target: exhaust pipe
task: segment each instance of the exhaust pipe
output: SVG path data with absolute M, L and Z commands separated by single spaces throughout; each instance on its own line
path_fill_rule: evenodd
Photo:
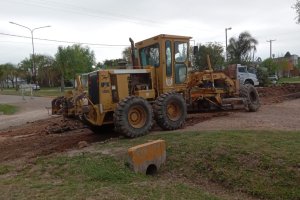
M 135 45 L 133 40 L 131 39 L 133 38 L 129 38 L 129 40 L 131 44 L 131 54 L 132 64 L 133 68 L 137 68 L 137 65 L 135 55 Z

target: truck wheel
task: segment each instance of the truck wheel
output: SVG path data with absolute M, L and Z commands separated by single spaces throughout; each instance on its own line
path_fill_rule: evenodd
M 114 113 L 114 123 L 116 131 L 126 136 L 126 137 L 130 137 L 132 138 L 144 135 L 149 132 L 152 127 L 153 116 L 153 112 L 150 103 L 144 99 L 140 97 L 132 96 L 126 98 L 120 102 L 119 103 Z
M 157 123 L 162 129 L 167 130 L 174 130 L 179 128 L 182 127 L 185 121 L 187 114 L 187 110 L 186 103 L 182 95 L 179 94 L 175 92 L 169 92 L 159 96 L 156 100 L 154 106 L 154 113 L 155 119 Z
M 257 91 L 254 86 L 250 84 L 245 84 L 247 85 L 242 85 L 240 89 L 240 97 L 244 98 L 245 100 L 246 105 L 246 109 L 251 112 L 254 112 L 258 110 L 260 106 L 259 96 Z
M 244 85 L 249 84 L 254 85 L 254 82 L 251 80 L 247 79 L 244 84 Z

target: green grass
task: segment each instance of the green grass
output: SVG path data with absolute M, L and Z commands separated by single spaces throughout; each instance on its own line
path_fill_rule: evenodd
M 30 199 L 34 198 L 53 199 L 139 199 L 223 199 L 222 193 L 231 194 L 232 199 L 241 193 L 247 196 L 264 199 L 299 199 L 300 195 L 299 183 L 300 179 L 300 137 L 299 132 L 275 132 L 253 131 L 215 131 L 213 132 L 186 132 L 182 133 L 176 132 L 155 134 L 130 140 L 126 139 L 112 140 L 104 144 L 97 144 L 94 148 L 95 153 L 83 153 L 71 156 L 63 155 L 55 155 L 48 157 L 41 157 L 34 163 L 26 166 L 21 170 L 15 170 L 10 167 L 9 171 L 4 170 L 6 177 L 0 177 L 0 193 L 7 199 Z M 134 173 L 125 167 L 126 155 L 126 149 L 134 145 L 143 143 L 155 139 L 164 139 L 167 144 L 167 162 L 159 171 L 157 175 L 153 177 Z M 223 191 L 215 193 L 205 189 L 203 182 L 213 186 L 217 185 Z M 105 155 L 100 153 L 108 150 L 114 155 Z
M 34 95 L 37 96 L 46 97 L 44 96 L 49 96 L 54 97 L 63 95 L 63 93 L 61 93 L 60 88 L 41 88 L 40 90 L 34 91 Z
M 59 87 L 47 88 L 42 87 L 40 90 L 33 91 L 33 95 L 35 96 L 42 97 L 52 97 L 61 96 L 65 93 L 61 93 Z M 0 91 L 0 94 L 5 95 L 22 95 L 22 94 L 21 90 L 17 91 L 16 90 L 15 88 L 11 88 L 7 89 L 7 88 Z M 23 95 L 29 96 L 32 94 L 28 91 L 27 91 L 23 93 L 25 94 Z M 71 90 L 73 90 L 68 88 L 64 91 Z
M 17 108 L 18 107 L 7 104 L 0 104 L 0 112 L 1 112 L 6 115 L 10 115 L 14 114 L 17 110 Z
M 3 175 L 9 172 L 9 166 L 4 165 L 0 165 L 0 175 Z
M 178 182 L 165 181 L 155 177 L 148 177 L 144 175 L 131 172 L 124 164 L 124 162 L 112 157 L 99 154 L 92 154 L 88 153 L 72 157 L 60 156 L 48 159 L 42 158 L 37 160 L 34 167 L 30 166 L 26 167 L 14 177 L 0 179 L 0 191 L 3 197 L 7 199 L 84 199 L 88 198 L 93 199 L 159 199 L 184 199 L 185 196 L 189 199 L 203 199 L 213 200 L 218 198 L 208 194 L 195 186 L 191 186 L 187 184 Z
M 298 77 L 284 78 L 280 78 L 278 82 L 279 83 L 300 83 L 300 78 L 298 75 Z

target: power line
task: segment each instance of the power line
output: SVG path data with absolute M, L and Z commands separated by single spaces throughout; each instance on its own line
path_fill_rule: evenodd
M 115 47 L 126 47 L 130 45 L 116 44 L 103 44 L 95 43 L 79 42 L 70 41 L 58 40 L 51 39 L 39 38 L 35 38 L 33 39 L 38 40 L 50 42 L 64 43 L 75 44 L 81 44 L 94 46 L 98 46 Z M 31 39 L 31 37 L 20 35 L 11 34 L 5 33 L 1 33 L 0 31 L 0 35 L 3 35 L 13 37 L 23 38 L 27 38 Z
M 144 23 L 150 23 L 158 25 L 158 24 L 162 25 L 162 26 L 167 24 L 150 19 L 140 18 L 122 14 L 118 13 L 106 12 L 108 11 L 92 8 L 88 8 L 72 4 L 64 3 L 60 1 L 54 4 L 54 2 L 40 2 L 30 1 L 22 2 L 24 1 L 20 2 L 17 2 L 24 5 L 31 6 L 40 7 L 54 11 L 60 10 L 60 11 L 64 12 L 68 12 L 82 15 L 86 16 L 95 17 L 102 20 L 103 17 L 109 18 L 113 20 L 121 21 L 125 21 L 139 24 L 144 25 Z
M 23 2 L 25 1 L 19 2 L 15 0 L 15 2 L 28 6 L 40 7 L 53 11 L 60 11 L 65 13 L 66 12 L 97 18 L 99 20 L 105 21 L 106 20 L 102 18 L 107 18 L 116 21 L 123 21 L 127 22 L 141 25 L 146 26 L 150 25 L 164 27 L 169 23 L 159 20 L 148 19 L 143 17 L 138 17 L 126 14 L 112 12 L 108 12 L 107 10 L 102 9 L 102 10 L 80 6 L 73 4 L 64 3 L 60 1 L 56 2 L 56 3 L 52 1 L 52 2 L 47 1 L 43 2 L 35 1 L 34 0 Z M 211 30 L 209 29 L 195 29 L 195 28 L 191 26 L 181 25 L 181 27 L 184 27 L 191 30 L 197 30 L 205 32 L 211 32 Z

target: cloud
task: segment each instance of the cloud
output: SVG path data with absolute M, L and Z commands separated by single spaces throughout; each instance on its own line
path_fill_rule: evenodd
M 131 36 L 136 42 L 161 33 L 192 36 L 197 43 L 216 42 L 225 43 L 225 27 L 232 26 L 232 30 L 228 32 L 229 37 L 235 36 L 246 30 L 259 40 L 257 55 L 263 58 L 268 57 L 268 44 L 265 40 L 276 39 L 273 52 L 284 52 L 288 49 L 291 53 L 300 54 L 296 41 L 300 40 L 299 27 L 294 20 L 295 14 L 291 7 L 295 0 L 279 1 L 275 3 L 270 0 L 261 1 L 229 0 L 225 1 L 215 0 L 206 1 L 200 0 L 166 0 L 162 1 L 156 0 L 149 1 L 133 0 L 124 1 L 116 0 L 87 0 L 83 1 L 77 0 L 67 0 L 63 1 L 57 0 L 12 0 L 0 2 L 1 32 L 30 36 L 30 31 L 7 23 L 13 21 L 31 27 L 49 25 L 53 27 L 35 31 L 35 37 L 52 39 L 94 43 L 119 44 L 129 44 L 128 40 Z M 19 62 L 31 53 L 30 40 L 14 38 L 0 35 L 0 52 L 5 52 L 0 59 L 0 63 L 7 62 Z M 113 58 L 120 58 L 123 47 L 112 47 L 90 46 L 95 52 L 98 61 Z M 35 41 L 37 53 L 45 53 L 54 55 L 59 45 L 69 45 L 62 43 Z

